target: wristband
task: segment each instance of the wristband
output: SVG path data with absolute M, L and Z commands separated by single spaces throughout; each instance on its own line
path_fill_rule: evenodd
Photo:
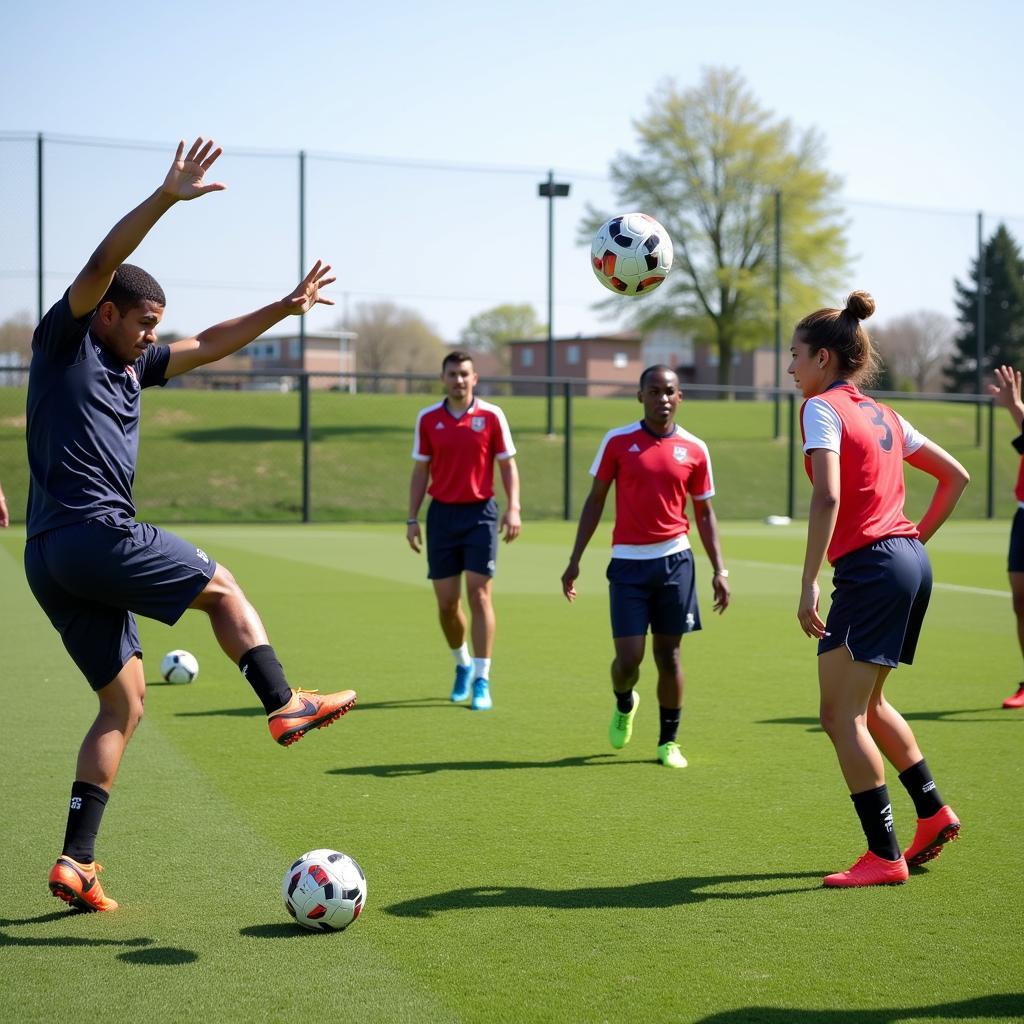
M 418 519 L 414 518 L 406 519 L 406 525 L 418 525 Z
M 724 568 L 715 571 L 712 575 L 721 577 L 725 579 L 729 579 L 729 570 Z

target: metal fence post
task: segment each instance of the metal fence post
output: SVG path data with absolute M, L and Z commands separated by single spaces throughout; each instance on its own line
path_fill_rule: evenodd
M 995 469 L 994 456 L 995 434 L 995 402 L 991 401 L 988 404 L 988 435 L 986 515 L 987 519 L 993 519 L 995 514 Z
M 572 449 L 573 429 L 572 406 L 572 384 L 566 381 L 563 386 L 564 390 L 564 443 L 563 452 L 564 456 L 563 509 L 563 517 L 565 521 L 572 521 Z
M 311 523 L 311 427 L 309 406 L 310 402 L 310 384 L 308 371 L 303 370 L 300 376 L 300 416 L 302 428 L 302 523 Z
M 787 516 L 792 520 L 795 516 L 795 490 L 796 468 L 796 412 L 795 395 L 791 393 L 787 396 L 788 404 L 788 427 L 789 435 L 787 469 Z
M 41 321 L 45 313 L 44 304 L 44 225 L 43 172 L 44 138 L 41 132 L 37 135 L 37 272 L 37 300 L 38 320 Z

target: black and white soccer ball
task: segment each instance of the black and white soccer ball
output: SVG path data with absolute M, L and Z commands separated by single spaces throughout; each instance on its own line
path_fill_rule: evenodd
M 367 883 L 360 865 L 349 855 L 329 849 L 318 849 L 306 853 L 292 864 L 285 873 L 282 885 L 282 895 L 285 908 L 298 924 L 307 929 L 319 931 L 342 931 L 360 916 L 367 898 Z
M 198 675 L 199 669 L 198 662 L 194 655 L 184 650 L 173 650 L 166 654 L 162 660 L 160 669 L 161 677 L 167 682 L 177 684 L 185 684 L 193 682 Z
M 663 227 L 653 218 L 646 214 L 635 212 L 613 217 L 603 224 L 594 237 L 591 250 L 591 263 L 596 277 L 608 289 L 622 295 L 635 296 L 648 294 L 661 285 L 671 268 L 674 254 L 671 239 Z

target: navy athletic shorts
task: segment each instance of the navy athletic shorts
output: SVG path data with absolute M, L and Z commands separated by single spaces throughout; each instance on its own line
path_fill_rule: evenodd
M 1018 508 L 1014 516 L 1011 529 L 1007 572 L 1024 572 L 1024 508 Z
M 696 592 L 693 553 L 687 550 L 662 557 L 650 559 L 634 559 L 612 558 L 606 573 L 609 584 L 612 637 L 645 636 L 649 628 L 653 634 L 674 636 L 699 630 L 701 626 Z
M 200 549 L 172 533 L 145 523 L 105 516 L 43 532 L 27 541 L 24 558 L 26 574 L 32 592 L 61 636 L 65 648 L 95 691 L 110 683 L 131 657 L 142 653 L 133 612 L 173 625 L 213 577 L 217 564 Z
M 465 571 L 493 577 L 495 573 L 498 542 L 498 515 L 496 502 L 492 498 L 481 502 L 461 504 L 432 501 L 428 509 L 426 520 L 426 547 L 429 579 L 440 579 L 454 577 Z
M 818 655 L 845 645 L 854 660 L 895 668 L 899 662 L 912 663 L 932 588 L 932 571 L 925 549 L 918 540 L 905 537 L 889 537 L 844 555 L 835 563 L 832 600 L 825 627 L 828 634 L 819 641 Z

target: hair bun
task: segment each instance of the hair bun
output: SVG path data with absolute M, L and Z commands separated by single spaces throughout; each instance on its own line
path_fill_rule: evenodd
M 845 310 L 859 321 L 869 318 L 875 311 L 875 303 L 871 295 L 865 291 L 854 291 L 847 298 Z

